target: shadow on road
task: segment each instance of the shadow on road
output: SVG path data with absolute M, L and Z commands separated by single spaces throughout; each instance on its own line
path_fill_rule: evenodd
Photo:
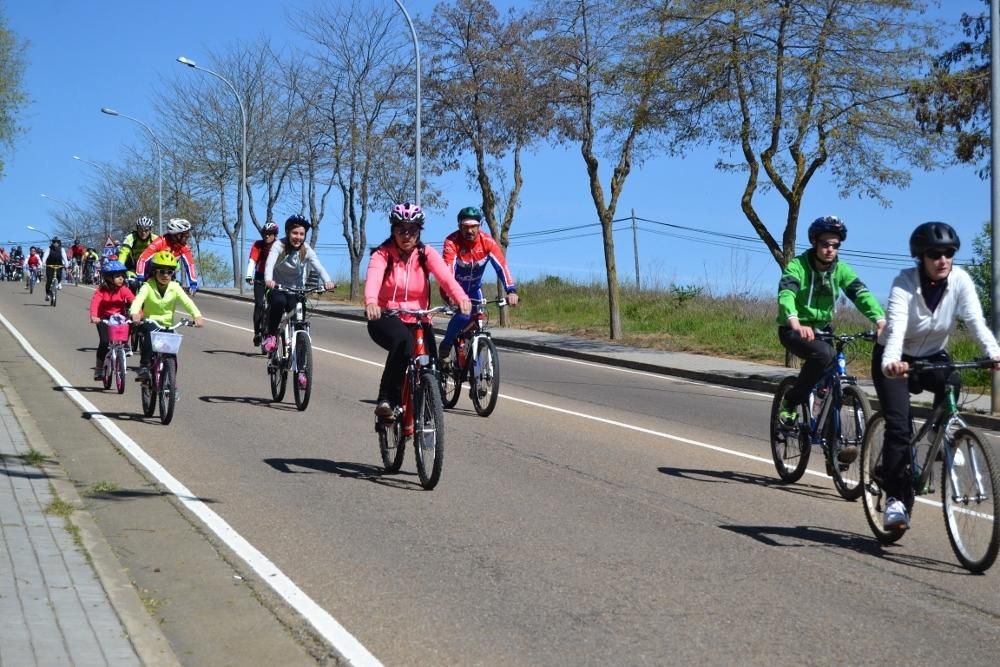
M 111 412 L 101 411 L 86 411 L 81 413 L 81 418 L 89 420 L 97 416 L 102 416 L 116 421 L 120 421 L 142 423 L 159 423 L 159 418 L 155 417 L 145 418 L 142 413 Z
M 269 407 L 273 409 L 288 411 L 298 411 L 294 404 L 287 403 L 275 402 L 270 399 L 260 397 L 240 396 L 217 396 L 200 396 L 199 400 L 210 404 L 239 403 L 256 406 L 260 406 Z
M 232 350 L 214 349 L 216 350 L 204 350 L 203 353 L 208 354 L 221 354 L 241 356 L 251 358 L 259 357 L 265 360 L 265 356 L 258 351 L 249 351 L 251 352 Z
M 81 490 L 81 495 L 95 499 L 113 501 L 120 501 L 137 499 L 171 497 L 176 497 L 182 500 L 189 501 L 199 501 L 206 504 L 216 504 L 218 501 L 212 498 L 200 497 L 184 495 L 177 495 L 168 491 L 156 490 L 126 489 L 119 489 L 111 491 L 97 491 Z
M 369 481 L 382 485 L 407 490 L 423 490 L 417 482 L 398 478 L 399 475 L 405 475 L 414 476 L 414 473 L 395 473 L 393 477 L 384 477 L 382 467 L 365 464 L 349 462 L 339 462 L 327 459 L 305 458 L 270 458 L 262 460 L 276 470 L 283 473 L 300 474 L 310 474 L 314 472 L 331 473 L 345 478 Z
M 0 473 L 10 477 L 29 479 L 44 479 L 50 476 L 38 467 L 47 463 L 51 464 L 55 461 L 45 458 L 37 463 L 28 463 L 25 455 L 0 454 Z M 20 467 L 25 466 L 33 468 L 29 470 L 13 469 L 7 466 L 16 466 Z
M 720 470 L 674 468 L 665 466 L 657 468 L 661 473 L 680 478 L 709 483 L 722 483 L 735 482 L 768 488 L 809 497 L 825 498 L 833 495 L 832 489 L 828 490 L 824 487 L 800 482 L 792 485 L 786 484 L 774 477 L 736 471 Z

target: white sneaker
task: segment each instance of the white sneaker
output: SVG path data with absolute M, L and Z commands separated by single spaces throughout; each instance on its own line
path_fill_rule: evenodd
M 56 287 L 57 290 L 61 290 L 62 288 L 62 283 L 58 283 Z
M 905 530 L 909 528 L 909 521 L 907 511 L 903 502 L 893 498 L 889 498 L 886 505 L 883 516 L 883 527 L 885 531 L 896 530 Z
M 953 462 L 954 467 L 961 467 L 965 466 L 966 462 L 965 457 L 961 449 L 955 449 L 954 453 Z

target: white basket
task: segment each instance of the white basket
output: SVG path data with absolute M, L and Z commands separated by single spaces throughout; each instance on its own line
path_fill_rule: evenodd
M 151 333 L 151 343 L 155 353 L 178 354 L 183 336 L 175 333 L 155 331 Z

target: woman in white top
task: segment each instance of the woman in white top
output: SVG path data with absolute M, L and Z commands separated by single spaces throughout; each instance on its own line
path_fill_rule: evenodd
M 913 498 L 909 467 L 910 459 L 908 444 L 911 433 L 909 386 L 935 392 L 935 404 L 943 399 L 947 374 L 943 372 L 926 372 L 912 378 L 906 377 L 910 361 L 948 362 L 950 358 L 945 348 L 958 318 L 962 319 L 987 356 L 1000 361 L 1000 348 L 985 321 L 973 281 L 963 269 L 954 266 L 953 259 L 960 246 L 959 236 L 951 226 L 942 222 L 927 222 L 918 226 L 910 236 L 910 252 L 917 262 L 917 267 L 903 270 L 894 280 L 889 297 L 888 322 L 873 351 L 872 376 L 885 420 L 885 433 L 883 447 L 883 490 L 888 498 L 883 515 L 884 528 L 888 529 L 908 529 Z

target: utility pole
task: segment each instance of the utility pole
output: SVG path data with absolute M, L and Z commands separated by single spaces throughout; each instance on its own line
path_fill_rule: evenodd
M 634 207 L 631 212 L 633 237 L 635 272 L 635 280 L 637 293 L 640 288 L 640 266 L 637 237 L 637 227 Z
M 990 0 L 991 60 L 991 225 L 992 229 L 991 246 L 991 305 L 993 330 L 995 337 L 1000 330 L 1000 265 L 1000 225 L 997 218 L 1000 213 L 1000 176 L 996 173 L 1000 165 L 1000 119 L 998 119 L 998 101 L 1000 97 L 1000 71 L 998 71 L 1000 56 L 1000 0 Z M 1000 373 L 991 373 L 992 384 L 991 401 L 991 414 L 1000 414 Z

